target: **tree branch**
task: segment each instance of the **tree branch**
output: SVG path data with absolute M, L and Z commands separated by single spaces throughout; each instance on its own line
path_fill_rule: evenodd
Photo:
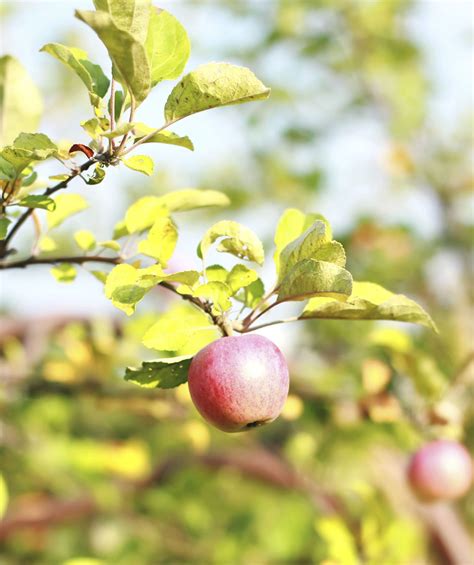
M 116 265 L 123 262 L 120 257 L 85 256 L 70 256 L 46 258 L 38 258 L 31 256 L 26 259 L 2 264 L 0 262 L 0 270 L 19 268 L 25 268 L 31 265 L 50 264 L 65 263 L 82 264 L 90 262 L 106 263 Z

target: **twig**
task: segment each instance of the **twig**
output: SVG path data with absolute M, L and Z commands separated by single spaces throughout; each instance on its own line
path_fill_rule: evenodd
M 283 319 L 273 321 L 265 323 L 255 326 L 250 325 L 243 328 L 241 333 L 245 333 L 258 330 L 267 327 L 279 324 L 287 323 L 304 320 L 304 318 L 299 318 L 301 317 L 293 316 L 295 317 L 291 317 Z
M 67 187 L 70 181 L 72 180 L 83 172 L 89 169 L 93 164 L 99 160 L 99 156 L 94 156 L 83 164 L 81 167 L 71 172 L 71 174 L 64 180 L 54 186 L 47 189 L 43 194 L 43 196 L 49 196 L 62 189 Z M 5 257 L 8 253 L 8 247 L 14 237 L 20 228 L 29 217 L 34 212 L 34 208 L 28 208 L 18 219 L 4 241 L 1 243 L 0 250 L 0 257 Z

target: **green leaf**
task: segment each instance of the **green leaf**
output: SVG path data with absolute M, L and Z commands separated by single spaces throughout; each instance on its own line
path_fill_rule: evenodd
M 107 12 L 111 17 L 118 28 L 128 32 L 141 43 L 144 43 L 147 36 L 147 31 L 149 24 L 150 16 L 151 0 L 94 0 L 94 4 L 97 10 L 101 10 Z
M 264 252 L 262 243 L 254 233 L 248 228 L 234 221 L 220 221 L 210 228 L 205 234 L 200 244 L 199 249 L 200 254 L 204 258 L 212 245 L 218 238 L 224 238 L 220 243 L 217 249 L 222 252 L 228 252 L 242 259 L 250 260 L 262 265 L 264 261 Z
M 44 209 L 50 211 L 54 211 L 56 207 L 56 203 L 52 198 L 42 195 L 29 195 L 22 199 L 17 205 L 24 206 L 30 208 L 37 208 Z
M 110 82 L 103 72 L 100 66 L 91 62 L 88 58 L 87 53 L 81 49 L 73 47 L 69 47 L 58 43 L 50 43 L 43 46 L 40 50 L 48 53 L 73 70 L 82 81 L 88 90 L 91 104 L 96 107 L 99 107 L 101 99 L 105 96 L 108 90 Z
M 186 31 L 176 18 L 164 10 L 152 7 L 145 47 L 151 70 L 151 79 L 152 87 L 163 80 L 177 79 L 183 71 L 190 54 L 190 43 Z
M 90 251 L 96 247 L 96 239 L 93 233 L 87 230 L 80 230 L 74 233 L 74 238 L 77 244 L 82 250 L 86 251 Z
M 295 265 L 283 280 L 279 288 L 278 295 L 278 302 L 291 301 L 298 301 L 305 300 L 314 296 L 330 296 L 340 300 L 344 300 L 351 295 L 352 287 L 352 276 L 348 271 L 332 263 L 328 263 L 311 259 L 305 259 Z
M 138 105 L 147 97 L 151 87 L 151 73 L 144 46 L 141 42 L 139 36 L 147 26 L 136 25 L 128 8 L 135 8 L 131 2 L 122 2 L 127 7 L 124 17 L 129 19 L 131 32 L 122 29 L 117 25 L 114 12 L 114 18 L 107 12 L 76 11 L 76 17 L 91 27 L 97 34 L 106 47 L 113 64 L 114 75 L 129 91 Z M 145 19 L 142 12 L 137 22 Z M 122 26 L 122 18 L 118 18 Z
M 149 232 L 146 240 L 140 242 L 138 246 L 138 251 L 157 260 L 165 268 L 168 261 L 174 253 L 178 237 L 178 232 L 174 223 L 168 216 L 157 218 Z
M 199 286 L 193 290 L 193 296 L 207 299 L 211 302 L 213 306 L 212 310 L 215 315 L 220 314 L 228 310 L 233 305 L 229 298 L 232 294 L 232 290 L 226 283 L 218 281 L 212 281 Z
M 58 282 L 69 283 L 75 280 L 77 273 L 76 268 L 72 265 L 68 263 L 63 263 L 57 266 L 56 266 L 51 269 L 51 273 L 55 278 Z
M 192 359 L 192 355 L 166 358 L 155 361 L 143 362 L 141 368 L 136 369 L 130 368 L 126 368 L 125 380 L 146 388 L 173 388 L 188 381 L 188 372 Z
M 8 175 L 8 173 L 14 171 L 14 176 L 8 178 L 14 178 L 33 162 L 47 159 L 58 152 L 58 148 L 45 134 L 32 133 L 22 133 L 14 140 L 13 145 L 5 147 L 0 154 L 1 161 L 0 166 L 3 173 Z
M 183 147 L 192 151 L 194 150 L 194 146 L 191 140 L 186 136 L 181 136 L 168 130 L 164 130 L 157 133 L 143 143 L 158 143 L 169 144 Z M 142 123 L 139 123 L 134 126 L 135 141 L 138 141 L 158 128 L 149 127 Z
M 286 245 L 280 254 L 279 280 L 280 282 L 294 266 L 301 261 L 307 259 L 312 259 L 329 262 L 333 263 L 341 267 L 345 266 L 346 257 L 342 245 L 329 239 L 325 222 L 317 220 L 305 231 L 297 238 Z
M 0 240 L 4 240 L 6 238 L 7 234 L 8 226 L 10 225 L 11 221 L 10 219 L 4 216 L 0 218 Z
M 261 301 L 265 293 L 265 289 L 262 281 L 259 277 L 257 280 L 252 283 L 248 286 L 244 288 L 244 293 L 243 300 L 241 300 L 247 307 L 252 308 L 256 307 Z
M 36 172 L 34 171 L 28 176 L 22 179 L 22 187 L 28 187 L 32 185 L 36 181 L 38 176 Z
M 258 279 L 258 275 L 254 270 L 249 268 L 245 265 L 242 264 L 238 264 L 233 267 L 228 276 L 226 283 L 230 286 L 232 294 L 234 294 L 242 288 L 247 287 Z
M 170 94 L 165 106 L 165 122 L 170 123 L 199 112 L 213 108 L 269 98 L 270 91 L 249 69 L 225 63 L 210 63 L 199 67 L 194 71 L 184 77 L 175 87 Z
M 339 302 L 326 298 L 314 298 L 310 300 L 303 311 L 301 318 L 341 319 L 352 320 L 388 320 L 417 323 L 425 326 L 436 331 L 436 327 L 430 316 L 417 303 L 403 295 L 395 294 L 374 283 L 364 282 L 354 282 L 352 294 L 346 302 Z
M 40 92 L 20 62 L 12 56 L 6 55 L 0 58 L 0 147 L 11 143 L 21 131 L 35 132 L 38 126 L 43 109 L 43 104 Z M 27 92 L 27 99 L 24 98 Z
M 89 185 L 96 185 L 100 183 L 104 180 L 106 173 L 104 167 L 101 163 L 98 163 L 95 167 L 95 168 L 93 172 L 85 182 Z
M 274 261 L 276 266 L 277 274 L 281 271 L 279 266 L 280 260 L 280 254 L 287 245 L 298 238 L 302 234 L 318 220 L 323 221 L 326 225 L 326 237 L 329 242 L 332 238 L 332 234 L 330 226 L 326 219 L 322 216 L 318 214 L 305 214 L 299 210 L 295 209 L 287 209 L 280 218 L 275 232 L 274 241 L 276 247 L 274 255 Z
M 55 198 L 56 208 L 52 211 L 47 213 L 46 217 L 48 228 L 51 229 L 60 225 L 69 217 L 80 212 L 88 207 L 87 201 L 80 195 L 76 194 L 60 194 Z
M 203 347 L 203 345 L 215 340 L 218 335 L 218 329 L 212 323 L 209 317 L 202 311 L 194 307 L 184 304 L 180 304 L 159 317 L 158 321 L 148 329 L 143 338 L 142 343 L 148 348 L 164 351 L 182 352 L 183 348 L 190 347 L 192 348 L 185 353 L 193 353 L 198 350 L 197 346 Z
M 129 316 L 134 312 L 136 304 L 143 298 L 147 291 L 157 283 L 152 279 L 147 279 L 142 277 L 144 269 L 138 269 L 128 264 L 121 264 L 114 267 L 108 276 L 105 286 L 105 293 L 115 306 L 123 311 Z
M 126 159 L 121 160 L 124 164 L 124 165 L 133 170 L 140 172 L 149 176 L 153 174 L 154 167 L 154 163 L 152 159 L 148 156 L 140 155 L 136 155 Z
M 6 160 L 3 156 L 3 150 L 0 154 L 0 180 L 11 180 L 16 179 L 17 173 L 13 164 Z
M 126 213 L 125 220 L 125 224 L 129 233 L 134 233 L 142 231 L 150 227 L 158 217 L 167 216 L 171 212 L 179 212 L 186 211 L 213 206 L 226 206 L 229 202 L 227 196 L 220 192 L 209 190 L 183 189 L 178 191 L 172 192 L 160 197 L 154 196 L 148 196 L 141 198 L 129 207 Z

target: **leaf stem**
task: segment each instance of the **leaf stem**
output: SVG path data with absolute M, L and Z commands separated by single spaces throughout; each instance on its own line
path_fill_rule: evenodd
M 253 322 L 252 318 L 255 314 L 265 303 L 271 296 L 277 292 L 278 288 L 279 287 L 275 287 L 271 289 L 268 293 L 263 296 L 258 303 L 250 312 L 242 322 L 245 327 L 249 326 Z M 266 312 L 269 308 L 268 308 L 262 312 Z
M 143 143 L 147 142 L 150 139 L 155 135 L 159 133 L 171 125 L 182 119 L 180 118 L 165 123 L 164 125 L 144 136 L 137 141 L 131 146 L 120 154 L 125 155 L 127 154 Z
M 110 127 L 110 131 L 115 131 L 115 98 L 116 82 L 112 77 L 111 86 L 111 91 L 109 103 Z M 109 154 L 112 155 L 115 149 L 114 139 L 109 139 Z
M 119 146 L 115 153 L 117 157 L 118 156 L 123 155 L 127 153 L 127 151 L 126 151 L 122 153 L 124 147 L 129 137 L 130 133 L 131 132 L 127 132 L 123 137 Z M 136 105 L 135 99 L 131 96 L 131 101 L 129 118 L 128 122 L 131 124 L 133 121 L 135 113 Z
M 305 320 L 304 319 L 299 317 L 295 316 L 294 317 L 290 317 L 285 319 L 277 320 L 265 323 L 255 326 L 252 327 L 250 326 L 242 329 L 241 333 L 246 333 L 257 330 L 267 327 L 279 324 Z

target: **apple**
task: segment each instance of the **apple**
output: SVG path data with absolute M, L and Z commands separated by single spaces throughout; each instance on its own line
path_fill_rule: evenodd
M 275 344 L 263 336 L 251 334 L 224 337 L 213 342 L 198 352 L 191 362 L 188 379 L 189 388 L 192 400 L 203 418 L 221 430 L 228 432 L 236 432 L 248 430 L 275 420 L 281 412 L 288 394 L 289 384 L 289 372 L 284 356 Z
M 473 477 L 473 465 L 471 457 L 465 447 L 455 441 L 437 440 L 427 444 L 414 454 L 410 462 L 408 470 L 408 478 L 413 489 L 420 499 L 427 501 L 432 501 L 444 499 L 455 499 L 461 497 L 469 490 Z

